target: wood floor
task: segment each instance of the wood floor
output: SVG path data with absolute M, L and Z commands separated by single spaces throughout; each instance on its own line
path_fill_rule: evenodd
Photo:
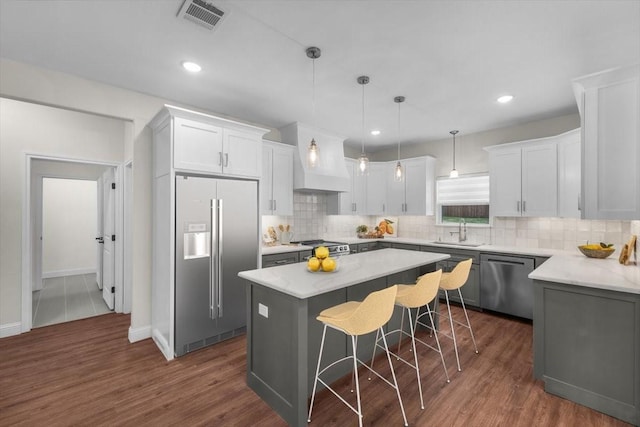
M 245 385 L 245 337 L 238 337 L 167 363 L 151 339 L 132 344 L 126 339 L 130 320 L 128 315 L 108 314 L 101 316 L 37 329 L 28 333 L 0 340 L 0 426 L 261 426 L 276 427 L 287 425 Z M 474 353 L 466 335 L 460 342 L 462 371 L 457 373 L 452 342 L 442 338 L 451 383 L 447 384 L 437 354 L 419 348 L 426 409 L 420 409 L 415 372 L 402 363 L 395 366 L 410 426 L 624 426 L 628 424 L 544 392 L 541 383 L 532 380 L 532 324 L 485 313 L 469 312 L 481 354 Z M 402 426 L 402 420 L 395 392 L 380 380 L 367 381 L 362 373 L 364 424 L 368 426 Z M 318 394 L 311 426 L 357 426 L 357 417 L 333 396 L 325 391 Z M 384 360 L 380 360 L 375 366 L 382 367 Z

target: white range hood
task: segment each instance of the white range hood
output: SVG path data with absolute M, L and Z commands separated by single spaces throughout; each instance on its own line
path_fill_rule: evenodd
M 279 129 L 283 143 L 297 146 L 294 156 L 294 190 L 309 191 L 341 192 L 350 191 L 350 176 L 347 170 L 344 158 L 344 150 L 343 145 L 345 138 L 296 122 Z M 308 146 L 312 138 L 316 141 L 319 152 L 319 161 L 313 169 L 308 166 L 306 160 Z

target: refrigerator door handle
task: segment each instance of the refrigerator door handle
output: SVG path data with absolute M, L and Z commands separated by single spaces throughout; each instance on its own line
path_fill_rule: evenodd
M 217 289 L 217 313 L 219 318 L 223 318 L 223 291 L 222 287 L 223 275 L 223 264 L 221 261 L 223 258 L 223 226 L 224 222 L 223 215 L 223 199 L 218 200 L 217 230 L 218 236 L 217 243 L 218 241 L 217 256 L 218 264 L 216 285 Z
M 216 244 L 217 240 L 217 225 L 218 221 L 217 214 L 217 199 L 210 199 L 210 224 L 211 228 L 210 251 L 209 280 L 209 316 L 212 320 L 217 318 L 216 301 L 216 288 L 218 265 L 218 249 Z

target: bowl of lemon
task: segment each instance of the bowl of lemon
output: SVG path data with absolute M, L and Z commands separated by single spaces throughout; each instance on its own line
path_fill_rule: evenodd
M 612 244 L 608 244 L 601 242 L 598 244 L 589 244 L 577 246 L 581 253 L 590 258 L 595 258 L 602 259 L 606 258 L 615 252 L 615 249 Z
M 338 263 L 337 259 L 329 256 L 329 251 L 325 246 L 320 246 L 314 249 L 315 255 L 308 259 L 307 263 L 307 267 L 308 271 L 313 272 L 323 272 L 327 273 L 336 272 L 338 269 Z

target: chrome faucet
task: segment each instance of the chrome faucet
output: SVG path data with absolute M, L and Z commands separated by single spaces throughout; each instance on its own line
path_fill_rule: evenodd
M 450 235 L 457 234 L 458 234 L 458 242 L 463 242 L 467 240 L 467 236 L 466 231 L 467 233 L 466 226 L 466 222 L 465 220 L 461 218 L 459 222 L 459 227 L 458 231 L 454 231 L 450 232 Z
M 467 235 L 466 222 L 465 220 L 461 218 L 459 225 L 459 242 L 462 242 L 467 240 Z

